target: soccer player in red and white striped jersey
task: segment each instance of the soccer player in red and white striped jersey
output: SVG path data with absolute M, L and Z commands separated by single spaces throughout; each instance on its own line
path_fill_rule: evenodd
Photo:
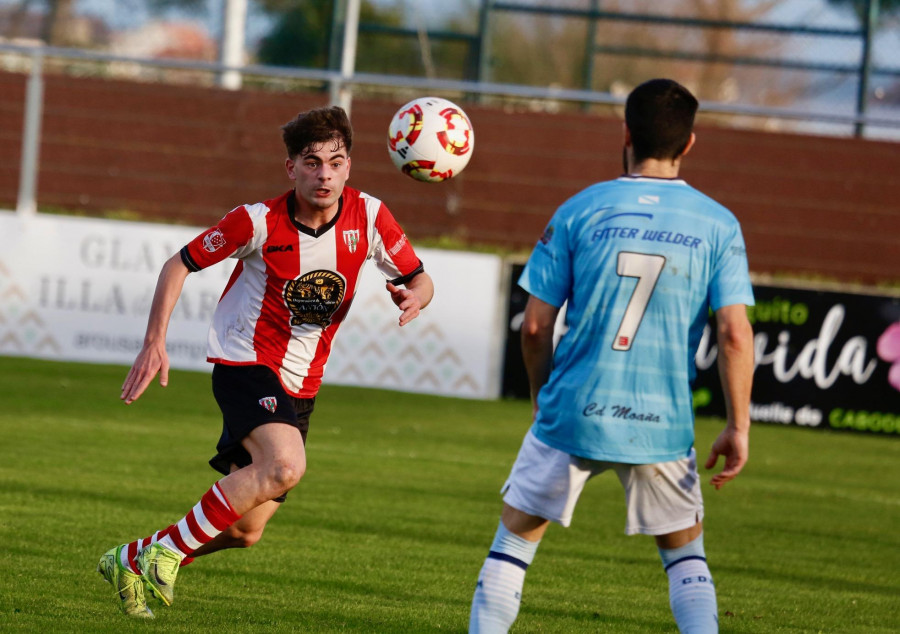
M 293 189 L 270 200 L 233 209 L 217 225 L 201 233 L 163 265 L 152 304 L 144 344 L 123 384 L 121 398 L 127 405 L 137 400 L 158 374 L 161 386 L 167 385 L 169 364 L 165 344 L 168 323 L 187 276 L 231 257 L 238 261 L 213 316 L 208 341 L 208 359 L 213 365 L 213 392 L 223 414 L 223 431 L 210 464 L 224 475 L 180 521 L 138 540 L 113 548 L 102 557 L 97 570 L 116 588 L 122 610 L 131 616 L 152 617 L 144 596 L 144 587 L 166 605 L 172 604 L 174 579 L 180 566 L 196 557 L 225 548 L 249 546 L 256 542 L 289 490 L 298 483 L 306 468 L 305 442 L 310 416 L 335 335 L 353 300 L 366 261 L 371 259 L 387 279 L 386 289 L 400 311 L 399 326 L 409 323 L 433 298 L 433 283 L 393 215 L 380 200 L 345 185 L 350 175 L 352 131 L 347 115 L 339 106 L 305 111 L 281 128 L 288 156 L 284 164 Z

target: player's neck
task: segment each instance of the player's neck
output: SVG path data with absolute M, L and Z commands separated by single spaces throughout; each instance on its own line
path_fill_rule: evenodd
M 332 221 L 340 208 L 340 199 L 328 208 L 322 209 L 313 207 L 297 197 L 293 212 L 294 220 L 299 223 L 311 229 L 316 230 Z
M 663 160 L 650 158 L 630 167 L 628 175 L 633 176 L 639 176 L 655 178 L 668 179 L 678 178 L 680 166 L 680 159 L 673 160 L 668 158 Z

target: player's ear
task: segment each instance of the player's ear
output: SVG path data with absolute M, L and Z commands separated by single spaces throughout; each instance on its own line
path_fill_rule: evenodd
M 350 156 L 348 156 L 346 161 L 347 165 L 347 171 L 348 177 L 349 179 L 349 175 L 351 166 L 351 160 Z
M 625 147 L 629 147 L 632 145 L 631 134 L 627 124 L 623 122 L 623 135 L 624 143 Z
M 690 135 L 689 139 L 684 148 L 677 158 L 680 158 L 688 154 L 694 145 L 696 140 L 696 135 L 693 131 Z
M 290 180 L 295 180 L 296 176 L 295 167 L 295 163 L 289 156 L 285 161 L 285 166 L 287 174 Z

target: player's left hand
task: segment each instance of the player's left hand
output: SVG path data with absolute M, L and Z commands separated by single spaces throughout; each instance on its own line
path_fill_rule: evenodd
M 402 312 L 399 319 L 399 324 L 401 327 L 413 320 L 419 315 L 421 307 L 421 302 L 414 292 L 408 289 L 398 287 L 388 281 L 386 288 L 390 294 L 392 300 Z
M 711 469 L 715 467 L 719 456 L 723 456 L 725 460 L 723 470 L 712 477 L 711 484 L 718 490 L 726 483 L 733 479 L 740 473 L 747 461 L 749 451 L 748 433 L 738 431 L 730 427 L 725 428 L 713 443 L 710 454 L 705 464 L 705 469 Z

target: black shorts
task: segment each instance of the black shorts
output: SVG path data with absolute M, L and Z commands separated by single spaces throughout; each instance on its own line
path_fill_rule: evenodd
M 213 393 L 223 415 L 223 430 L 217 446 L 217 453 L 208 463 L 215 469 L 225 475 L 230 474 L 232 465 L 242 468 L 250 464 L 253 460 L 241 441 L 256 428 L 264 424 L 276 422 L 289 424 L 299 429 L 305 446 L 309 425 L 309 420 L 315 404 L 315 398 L 304 399 L 291 396 L 284 389 L 275 373 L 267 367 L 258 365 L 238 366 L 215 364 L 212 373 L 212 383 Z

